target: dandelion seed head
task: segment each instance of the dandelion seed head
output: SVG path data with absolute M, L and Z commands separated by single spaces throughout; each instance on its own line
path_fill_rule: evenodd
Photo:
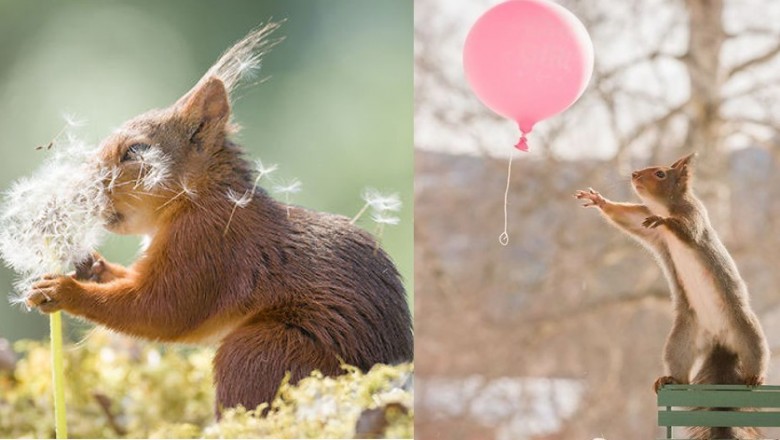
M 282 182 L 274 185 L 272 190 L 276 193 L 285 194 L 294 194 L 300 192 L 302 189 L 302 182 L 295 178 L 287 182 Z
M 95 150 L 87 147 L 80 141 L 64 142 L 59 150 L 52 153 L 38 170 L 31 176 L 18 179 L 5 195 L 0 206 L 0 256 L 21 276 L 15 285 L 18 292 L 25 292 L 33 281 L 46 273 L 61 273 L 78 262 L 87 258 L 103 238 L 103 230 L 101 216 L 109 202 L 102 183 L 107 173 L 89 158 L 95 157 Z

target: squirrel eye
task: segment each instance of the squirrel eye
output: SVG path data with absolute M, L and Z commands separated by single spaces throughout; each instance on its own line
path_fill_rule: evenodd
M 140 143 L 135 143 L 130 146 L 126 151 L 121 159 L 121 162 L 125 162 L 127 161 L 136 159 L 140 154 L 150 148 L 150 144 Z
M 666 177 L 666 173 L 663 171 L 660 170 L 655 172 L 655 176 L 659 178 L 659 179 L 663 179 Z

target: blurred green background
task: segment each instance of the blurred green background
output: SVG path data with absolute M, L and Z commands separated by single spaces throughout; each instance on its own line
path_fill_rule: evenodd
M 125 120 L 151 108 L 167 107 L 188 90 L 228 46 L 266 19 L 288 19 L 279 33 L 288 38 L 266 58 L 259 78 L 270 76 L 269 82 L 240 89 L 234 105 L 234 119 L 244 127 L 237 139 L 253 158 L 281 165 L 275 177 L 301 179 L 304 189 L 290 200 L 305 207 L 352 216 L 363 206 L 360 194 L 365 185 L 399 193 L 404 203 L 400 225 L 386 228 L 381 240 L 404 276 L 412 303 L 413 225 L 412 192 L 413 165 L 412 146 L 413 129 L 412 2 L 395 0 L 159 1 L 86 1 L 0 0 L 0 188 L 6 190 L 14 179 L 32 172 L 41 163 L 45 152 L 35 151 L 35 146 L 47 143 L 64 125 L 62 114 L 68 112 L 88 121 L 77 133 L 94 144 Z M 14 274 L 0 266 L 0 337 L 11 339 L 44 337 L 47 321 L 36 312 L 28 313 L 9 304 L 5 293 L 11 293 Z M 110 236 L 102 250 L 108 259 L 126 264 L 135 259 L 139 238 Z M 366 216 L 361 224 L 371 231 L 375 227 Z M 78 338 L 72 325 L 71 338 Z

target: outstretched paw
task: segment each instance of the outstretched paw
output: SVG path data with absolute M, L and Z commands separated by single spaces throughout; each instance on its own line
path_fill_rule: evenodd
M 592 188 L 589 188 L 588 191 L 579 190 L 575 193 L 574 197 L 581 200 L 585 200 L 585 203 L 581 206 L 585 207 L 589 207 L 593 206 L 602 207 L 606 203 L 606 199 L 602 197 L 599 193 Z
M 755 376 L 750 376 L 745 379 L 745 384 L 750 387 L 755 387 L 761 385 L 765 382 L 765 378 L 762 376 L 757 376 L 753 375 Z
M 671 376 L 662 376 L 657 378 L 654 384 L 654 389 L 657 395 L 660 388 L 666 385 L 672 384 L 673 385 L 679 384 L 683 383 Z
M 656 228 L 657 226 L 662 225 L 665 223 L 665 219 L 662 217 L 655 215 L 653 215 L 648 217 L 643 221 L 642 226 L 646 228 Z

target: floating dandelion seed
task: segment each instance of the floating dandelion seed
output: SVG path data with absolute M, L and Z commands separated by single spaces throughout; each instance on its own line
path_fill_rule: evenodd
M 290 202 L 290 194 L 294 194 L 300 192 L 302 189 L 302 183 L 298 179 L 294 178 L 286 183 L 284 182 L 280 183 L 273 186 L 273 190 L 275 193 L 284 194 L 287 214 L 289 218 L 291 206 L 289 206 Z
M 389 225 L 393 226 L 400 223 L 400 218 L 394 215 L 388 213 L 399 212 L 402 206 L 402 203 L 397 193 L 382 194 L 379 190 L 372 188 L 365 188 L 362 193 L 362 198 L 365 203 L 358 212 L 351 220 L 352 224 L 356 223 L 367 210 L 371 207 L 372 211 L 371 218 L 376 225 L 376 230 L 375 234 L 380 240 L 383 234 L 385 226 Z
M 75 115 L 71 113 L 63 113 L 62 116 L 66 123 L 68 128 L 72 128 L 79 127 L 85 125 L 87 121 L 79 118 Z
M 223 235 L 226 235 L 235 213 L 238 208 L 246 208 L 253 198 L 260 180 L 264 177 L 269 175 L 278 169 L 278 164 L 273 164 L 266 166 L 259 159 L 254 162 L 256 175 L 252 188 L 240 195 L 230 187 L 226 193 L 226 196 L 234 205 L 225 228 Z
M 72 133 L 68 130 L 85 124 L 85 120 L 79 119 L 74 115 L 69 113 L 64 113 L 62 116 L 65 122 L 65 126 L 46 144 L 37 146 L 34 150 L 42 150 L 44 149 L 49 150 L 54 146 L 59 143 L 59 139 L 64 133 L 66 136 L 68 145 L 72 145 L 79 142 Z
M 384 229 L 387 225 L 394 226 L 400 224 L 400 218 L 393 216 L 387 214 L 382 212 L 374 212 L 371 217 L 376 225 L 376 229 L 375 234 L 380 241 L 384 233 Z M 379 243 L 377 240 L 376 246 L 379 247 Z
M 136 180 L 135 188 L 141 187 L 147 191 L 160 187 L 164 187 L 171 175 L 171 159 L 159 148 L 155 147 L 151 147 L 146 150 L 138 153 L 139 157 L 140 166 Z
M 365 188 L 362 194 L 362 198 L 365 203 L 351 221 L 354 224 L 362 217 L 369 208 L 373 210 L 371 218 L 379 226 L 378 235 L 381 235 L 384 225 L 396 225 L 401 221 L 398 217 L 387 215 L 388 212 L 395 212 L 400 211 L 402 204 L 398 193 L 382 194 L 379 190 L 372 188 Z
M 252 193 L 248 190 L 241 194 L 240 195 L 231 188 L 229 188 L 226 193 L 227 198 L 232 202 L 239 208 L 245 208 L 249 203 L 252 199 Z
M 197 190 L 194 188 L 190 187 L 186 180 L 183 180 L 179 182 L 182 189 L 182 191 L 187 198 L 191 200 L 195 200 L 197 198 L 198 194 Z
M 396 225 L 400 223 L 400 218 L 393 216 L 391 216 L 384 214 L 377 213 L 372 215 L 372 220 L 376 223 L 380 225 Z
M 157 210 L 160 210 L 172 203 L 180 197 L 183 196 L 192 202 L 196 205 L 195 199 L 197 198 L 198 194 L 196 189 L 189 186 L 186 179 L 180 179 L 179 184 L 181 190 L 175 194 L 164 203 L 157 208 Z M 109 183 L 109 187 L 113 187 L 113 180 Z
M 254 56 L 244 59 L 237 59 L 236 64 L 237 74 L 242 78 L 246 77 L 251 78 L 255 76 L 257 72 L 261 70 L 262 64 L 259 57 Z
M 375 210 L 379 212 L 391 211 L 395 212 L 401 210 L 402 203 L 398 194 L 397 193 L 383 194 L 377 190 L 372 188 L 366 188 L 364 191 L 362 196 L 364 201 Z
M 299 180 L 294 178 L 288 182 L 279 183 L 273 186 L 273 191 L 277 193 L 288 195 L 298 193 L 302 190 L 302 184 Z
M 278 169 L 278 164 L 273 164 L 266 166 L 259 159 L 254 162 L 255 164 L 255 171 L 257 172 L 257 176 L 254 182 L 255 188 L 259 180 L 265 176 L 267 176 L 274 172 Z

